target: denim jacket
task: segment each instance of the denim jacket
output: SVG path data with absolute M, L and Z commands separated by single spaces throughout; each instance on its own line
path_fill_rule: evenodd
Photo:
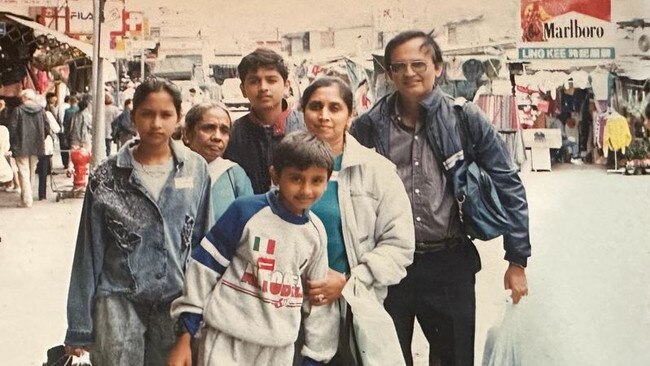
M 204 159 L 175 141 L 171 143 L 174 162 L 174 168 L 163 188 L 158 202 L 154 201 L 133 170 L 133 158 L 128 149 L 139 142 L 133 141 L 122 148 L 117 154 L 103 161 L 90 175 L 85 195 L 78 234 L 69 289 L 67 310 L 68 326 L 65 344 L 78 346 L 92 344 L 94 339 L 92 310 L 95 298 L 115 294 L 122 294 L 133 301 L 141 303 L 161 303 L 170 302 L 182 293 L 185 266 L 193 245 L 197 245 L 212 224 L 210 216 L 210 179 Z
M 490 176 L 495 186 L 500 199 L 506 210 L 511 224 L 511 231 L 504 236 L 505 259 L 525 266 L 531 253 L 529 226 L 528 206 L 524 187 L 503 141 L 491 124 L 474 103 L 466 103 L 463 107 L 463 111 L 467 116 L 471 140 L 474 144 L 477 162 Z M 447 161 L 442 162 L 446 170 L 454 169 L 465 161 L 454 109 L 454 98 L 435 88 L 430 103 L 421 106 L 426 114 L 425 123 L 427 141 L 432 149 L 440 151 Z M 373 148 L 382 155 L 389 157 L 390 119 L 397 94 L 396 92 L 379 100 L 371 110 L 353 122 L 350 132 L 362 145 Z

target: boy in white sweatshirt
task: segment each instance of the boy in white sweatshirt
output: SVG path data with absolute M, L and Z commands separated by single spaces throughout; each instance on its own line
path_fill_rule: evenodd
M 274 150 L 270 171 L 274 185 L 279 186 L 265 194 L 239 198 L 226 211 L 192 254 L 187 267 L 183 295 L 174 301 L 171 308 L 172 316 L 179 319 L 179 339 L 170 356 L 169 365 L 191 365 L 190 339 L 200 336 L 198 365 L 292 365 L 294 347 L 301 321 L 301 308 L 304 313 L 305 345 L 301 351 L 307 363 L 327 363 L 335 353 L 338 339 L 338 324 L 330 320 L 338 316 L 335 306 L 311 306 L 304 284 L 309 280 L 324 278 L 328 269 L 326 232 L 320 220 L 308 209 L 325 191 L 333 166 L 333 157 L 328 146 L 306 131 L 300 131 L 286 136 Z

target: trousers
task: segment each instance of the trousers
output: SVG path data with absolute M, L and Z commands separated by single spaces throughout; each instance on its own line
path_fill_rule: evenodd
M 95 342 L 90 349 L 91 361 L 94 366 L 156 366 L 165 365 L 170 352 L 177 339 L 174 330 L 174 322 L 170 315 L 170 303 L 143 304 L 134 302 L 123 295 L 112 295 L 97 298 L 93 311 Z
M 47 198 L 47 177 L 50 173 L 51 169 L 51 163 L 52 155 L 45 155 L 38 158 L 37 170 L 38 176 L 38 196 L 39 200 L 43 200 Z
M 20 180 L 21 196 L 22 205 L 26 207 L 31 207 L 33 203 L 33 195 L 32 188 L 35 178 L 36 166 L 39 158 L 35 155 L 31 156 L 17 156 L 15 157 L 19 178 Z
M 480 270 L 480 258 L 474 245 L 469 241 L 454 247 L 427 253 L 416 253 L 412 265 L 407 268 L 407 275 L 399 284 L 389 287 L 384 306 L 393 319 L 407 366 L 414 365 L 411 350 L 415 318 L 417 319 L 429 344 L 429 364 L 444 366 L 474 366 L 475 300 L 475 273 Z
M 200 366 L 222 365 L 227 366 L 240 366 L 263 365 L 291 366 L 294 354 L 294 344 L 290 344 L 285 346 L 273 347 L 264 346 L 244 341 L 233 337 L 216 329 L 208 327 L 203 327 L 199 349 L 198 364 Z

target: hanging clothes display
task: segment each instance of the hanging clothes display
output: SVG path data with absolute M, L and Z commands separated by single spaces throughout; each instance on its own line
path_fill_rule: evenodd
M 603 153 L 606 158 L 608 155 L 608 150 L 616 151 L 621 149 L 624 154 L 626 149 L 632 141 L 632 138 L 627 119 L 618 113 L 614 112 L 608 118 L 604 129 L 603 144 Z
M 476 102 L 477 106 L 485 113 L 487 117 L 497 130 L 517 130 L 520 126 L 515 98 L 513 96 L 495 95 L 480 95 Z
M 610 80 L 610 73 L 602 68 L 597 68 L 588 75 L 591 81 L 591 85 L 595 100 L 609 100 L 611 87 Z
M 499 134 L 504 141 L 507 149 L 511 157 L 514 164 L 520 168 L 525 161 L 526 160 L 525 149 L 523 141 L 523 136 L 521 130 L 514 131 L 506 131 L 508 132 L 501 131 Z

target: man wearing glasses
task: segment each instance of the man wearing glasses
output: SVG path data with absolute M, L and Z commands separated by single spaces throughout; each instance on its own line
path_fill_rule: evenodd
M 436 80 L 443 72 L 442 50 L 431 36 L 419 31 L 407 31 L 399 34 L 388 43 L 385 52 L 385 63 L 388 75 L 395 85 L 397 91 L 379 100 L 372 109 L 354 122 L 351 128 L 352 135 L 362 143 L 388 158 L 395 164 L 411 200 L 416 239 L 416 251 L 413 264 L 407 269 L 407 274 L 400 284 L 390 287 L 384 305 L 393 318 L 407 364 L 412 366 L 411 344 L 415 317 L 417 318 L 430 345 L 430 365 L 474 365 L 475 303 L 475 274 L 480 268 L 480 259 L 476 248 L 464 232 L 459 217 L 451 180 L 446 176 L 446 169 L 463 163 L 464 159 L 453 98 L 443 93 L 436 85 Z M 492 178 L 512 225 L 510 233 L 504 236 L 505 258 L 510 263 L 504 277 L 505 289 L 511 289 L 514 302 L 518 302 L 528 292 L 525 269 L 530 252 L 527 203 L 523 185 L 500 137 L 475 105 L 468 103 L 462 106 L 477 156 L 476 161 Z

